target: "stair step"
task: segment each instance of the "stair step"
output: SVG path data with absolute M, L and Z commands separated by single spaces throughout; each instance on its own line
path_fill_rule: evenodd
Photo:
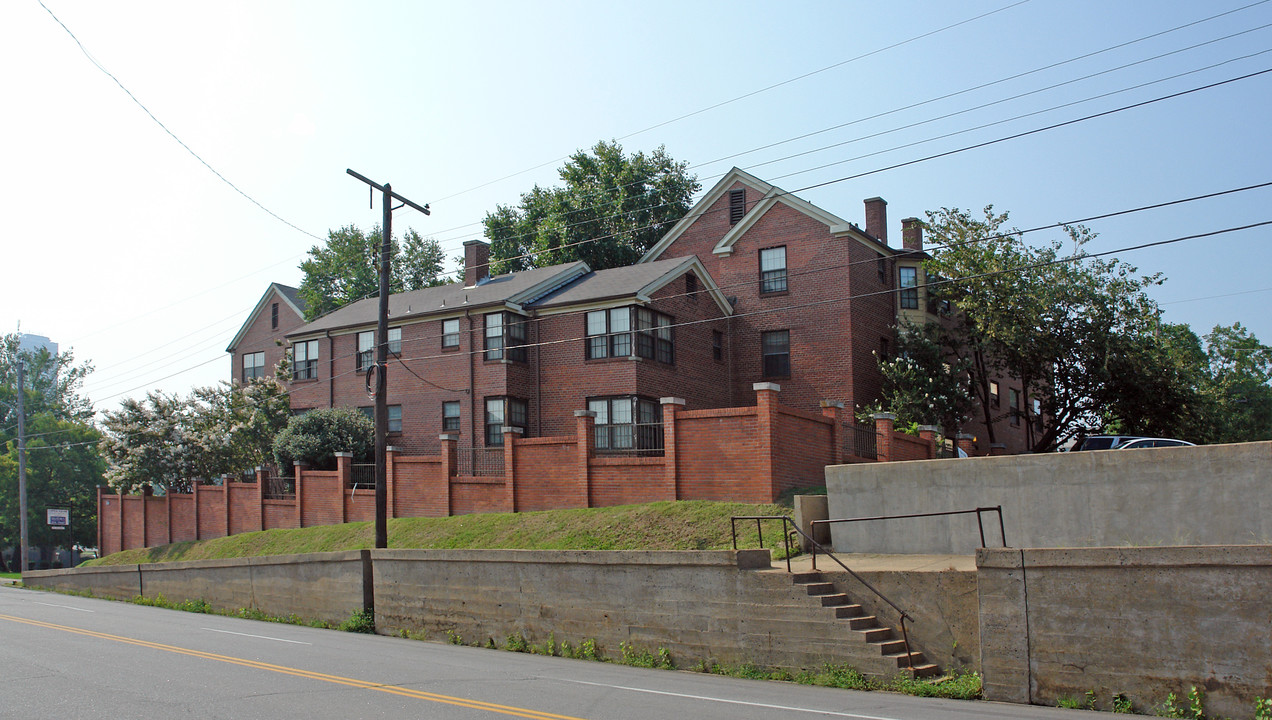
M 864 611 L 861 605 L 857 604 L 851 604 L 849 605 L 837 606 L 833 608 L 834 616 L 839 619 L 848 618 L 854 618 L 863 615 Z
M 927 663 L 912 667 L 911 670 L 912 675 L 917 678 L 932 677 L 936 676 L 940 674 L 940 668 L 935 664 Z
M 844 606 L 852 604 L 847 595 L 842 593 L 819 595 L 823 607 L 831 607 Z
M 866 630 L 880 627 L 876 616 L 863 615 L 855 617 L 848 618 L 847 623 L 850 629 L 857 630 Z
M 804 584 L 820 582 L 822 579 L 822 574 L 818 571 L 812 571 L 808 572 L 800 572 L 792 573 L 792 581 L 796 584 Z
M 815 582 L 804 584 L 807 594 L 811 596 L 816 596 L 834 594 L 837 590 L 832 582 Z
M 885 640 L 891 639 L 892 635 L 892 628 L 880 627 L 858 630 L 856 631 L 861 633 L 865 641 L 871 643 L 876 643 Z
M 904 640 L 898 639 L 892 639 L 877 643 L 875 643 L 879 646 L 881 654 L 887 656 L 904 653 L 905 649 L 905 644 Z
M 922 652 L 918 651 L 911 652 L 908 656 L 904 652 L 893 654 L 885 654 L 883 657 L 895 662 L 897 668 L 912 668 L 927 664 Z

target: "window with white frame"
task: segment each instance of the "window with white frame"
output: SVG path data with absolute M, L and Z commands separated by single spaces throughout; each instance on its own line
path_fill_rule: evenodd
M 586 320 L 585 358 L 590 359 L 636 356 L 669 364 L 674 363 L 673 318 L 647 308 L 622 307 L 587 312 Z
M 527 340 L 525 318 L 512 313 L 496 312 L 485 315 L 485 331 L 484 360 L 495 360 L 506 359 L 518 362 L 526 362 L 526 352 L 524 346 Z
M 784 292 L 788 290 L 787 277 L 786 246 L 763 249 L 759 252 L 760 267 L 760 294 Z
M 357 344 L 356 367 L 356 372 L 365 372 L 368 368 L 374 364 L 375 352 L 375 331 L 365 331 L 357 333 Z
M 445 401 L 442 405 L 442 430 L 448 432 L 460 430 L 460 401 Z
M 317 378 L 317 370 L 319 355 L 319 340 L 314 340 L 292 343 L 292 355 L 293 365 L 292 376 L 293 380 L 311 380 Z
M 663 438 L 661 407 L 655 400 L 637 396 L 613 396 L 587 399 L 587 408 L 596 414 L 594 425 L 594 449 L 604 452 L 647 451 L 661 451 Z
M 917 281 L 917 268 L 903 266 L 898 268 L 899 288 L 899 301 L 901 309 L 919 309 Z
M 444 349 L 458 348 L 460 344 L 460 319 L 456 319 L 442 320 L 442 334 L 441 347 Z
M 401 338 L 402 334 L 402 330 L 399 326 L 398 328 L 389 328 L 387 332 L 388 348 L 389 353 L 400 356 L 401 355 L 402 343 Z
M 245 381 L 251 379 L 260 378 L 264 377 L 264 364 L 265 366 L 264 352 L 247 353 L 242 356 L 242 374 L 241 379 Z
M 527 427 L 528 409 L 526 401 L 521 399 L 509 397 L 492 397 L 485 400 L 485 447 L 500 447 L 504 445 L 503 426 L 518 427 L 524 431 Z

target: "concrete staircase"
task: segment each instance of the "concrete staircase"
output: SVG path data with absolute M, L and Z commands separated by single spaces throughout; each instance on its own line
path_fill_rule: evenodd
M 886 661 L 889 667 L 909 671 L 913 677 L 928 677 L 940 674 L 939 666 L 927 662 L 922 652 L 914 650 L 907 654 L 905 641 L 892 628 L 881 625 L 877 617 L 867 614 L 862 606 L 853 602 L 846 593 L 840 592 L 832 582 L 827 582 L 819 571 L 791 573 L 793 584 L 803 588 L 808 596 L 818 599 L 822 608 L 828 610 L 837 621 L 842 621 L 864 644 L 877 648 L 878 655 Z

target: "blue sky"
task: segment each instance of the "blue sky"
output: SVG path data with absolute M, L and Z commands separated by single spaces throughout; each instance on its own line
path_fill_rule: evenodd
M 864 197 L 887 198 L 892 242 L 899 245 L 900 219 L 944 206 L 1008 210 L 1016 227 L 1026 228 L 1272 181 L 1271 73 L 986 147 L 846 180 L 859 174 L 1272 68 L 1272 3 L 1241 0 L 1204 3 L 977 0 L 965 2 L 593 3 L 222 2 L 214 4 L 44 1 L 95 59 L 189 147 L 233 184 L 284 220 L 321 239 L 330 228 L 377 223 L 364 186 L 343 172 L 350 167 L 433 209 L 432 217 L 399 210 L 394 225 L 437 237 L 452 255 L 479 233 L 482 214 L 537 184 L 552 185 L 564 156 L 599 140 L 618 138 L 630 152 L 664 146 L 673 157 L 690 162 L 706 188 L 733 164 L 860 224 Z M 46 335 L 99 368 L 85 387 L 101 409 L 151 388 L 182 392 L 230 377 L 226 345 L 270 281 L 299 284 L 298 263 L 318 240 L 273 218 L 211 174 L 101 72 L 39 2 L 0 4 L 0 73 L 5 270 L 0 286 L 0 327 Z M 1268 227 L 1119 254 L 1144 272 L 1162 272 L 1168 281 L 1153 291 L 1169 322 L 1187 322 L 1200 333 L 1238 320 L 1271 341 Z M 1089 223 L 1101 236 L 1088 249 L 1098 252 L 1271 220 L 1272 188 Z

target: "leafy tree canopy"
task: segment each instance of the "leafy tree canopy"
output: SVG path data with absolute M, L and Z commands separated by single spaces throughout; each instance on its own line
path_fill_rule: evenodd
M 94 447 L 99 435 L 92 425 L 92 403 L 81 394 L 82 381 L 92 370 L 91 364 L 76 365 L 71 351 L 52 354 L 45 350 L 32 352 L 20 351 L 17 332 L 0 337 L 0 548 L 20 544 L 18 455 L 17 366 L 19 359 L 24 363 L 23 399 L 27 454 L 28 538 L 32 546 L 47 545 L 94 544 L 96 535 L 96 488 L 102 481 L 104 466 Z M 71 510 L 71 531 L 52 531 L 47 524 L 45 510 L 50 507 L 65 507 Z
M 355 461 L 365 461 L 372 457 L 374 452 L 374 422 L 360 412 L 350 408 L 323 408 L 313 410 L 292 418 L 287 426 L 274 440 L 273 453 L 279 467 L 289 467 L 294 462 L 300 462 L 316 469 L 335 469 L 335 452 L 352 452 Z
M 361 299 L 379 296 L 379 266 L 382 235 L 379 224 L 366 233 L 352 225 L 330 232 L 325 246 L 312 246 L 308 258 L 299 267 L 305 274 L 298 292 L 306 304 L 306 320 L 310 320 Z M 436 239 L 422 237 L 414 229 L 408 229 L 401 244 L 395 236 L 391 241 L 392 253 L 390 291 L 396 293 L 444 284 L 444 253 Z
M 947 280 L 931 289 L 958 309 L 953 319 L 951 352 L 969 364 L 972 393 L 994 441 L 993 423 L 1016 411 L 1026 416 L 1032 450 L 1049 451 L 1086 428 L 1099 427 L 1102 418 L 1116 411 L 1151 416 L 1170 414 L 1175 397 L 1170 393 L 1147 396 L 1140 390 L 1147 374 L 1157 371 L 1150 352 L 1140 352 L 1159 324 L 1160 311 L 1145 291 L 1162 280 L 1159 275 L 1139 276 L 1135 267 L 1118 260 L 1105 260 L 1086 256 L 1082 249 L 1095 235 L 1083 226 L 1064 227 L 1065 237 L 1040 246 L 1028 245 L 1017 231 L 1005 227 L 1008 217 L 987 206 L 981 219 L 957 208 L 928 213 L 927 231 L 937 247 L 926 269 Z M 1001 374 L 1019 381 L 1027 399 L 1021 408 L 992 407 L 989 382 Z M 1040 403 L 1041 415 L 1036 417 L 1030 404 L 1035 400 Z
M 694 175 L 687 173 L 687 163 L 674 161 L 661 146 L 649 155 L 640 152 L 627 156 L 618 142 L 598 142 L 589 152 L 577 151 L 559 171 L 564 187 L 544 188 L 537 186 L 522 195 L 518 207 L 500 205 L 484 218 L 485 235 L 491 243 L 492 274 L 496 274 L 581 260 L 596 270 L 633 264 L 689 210 L 693 194 L 701 187 Z
M 884 381 L 881 404 L 867 411 L 880 410 L 897 414 L 897 427 L 932 425 L 940 428 L 948 435 L 955 433 L 968 418 L 972 403 L 967 381 L 970 364 L 966 358 L 950 357 L 945 353 L 950 341 L 942 324 L 934 322 L 921 326 L 906 322 L 896 328 L 896 356 L 876 358 Z

